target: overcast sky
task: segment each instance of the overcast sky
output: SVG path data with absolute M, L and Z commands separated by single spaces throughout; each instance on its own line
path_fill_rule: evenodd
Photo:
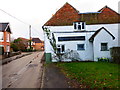
M 60 8 L 67 2 L 71 4 L 74 7 L 81 12 L 95 12 L 102 8 L 106 5 L 107 5 L 111 8 L 117 12 L 118 12 L 118 3 L 120 0 L 0 0 L 0 9 L 4 10 L 5 11 L 13 16 L 14 16 L 24 22 L 24 23 L 21 22 L 11 17 L 4 13 L 5 12 L 0 11 L 0 22 L 10 22 L 12 33 L 12 37 L 16 38 L 19 37 L 29 38 L 29 23 L 32 27 L 32 37 L 38 37 L 43 40 L 44 38 L 43 36 L 42 25 L 52 17 L 52 14 L 56 14 L 54 13 Z

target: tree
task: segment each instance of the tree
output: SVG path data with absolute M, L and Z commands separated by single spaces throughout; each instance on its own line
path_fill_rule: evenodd
M 16 38 L 13 42 L 12 44 L 11 42 L 11 47 L 13 50 L 14 51 L 26 51 L 27 47 L 26 43 L 21 39 L 19 37 L 17 40 Z
M 20 50 L 16 43 L 11 43 L 11 48 L 14 50 L 12 51 L 16 51 L 15 52 Z

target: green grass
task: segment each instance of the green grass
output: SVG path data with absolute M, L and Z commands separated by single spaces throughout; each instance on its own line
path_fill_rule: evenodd
M 75 80 L 80 84 L 86 85 L 87 87 L 94 88 L 120 88 L 119 83 L 120 85 L 119 80 L 120 82 L 120 73 L 118 69 L 119 65 L 118 67 L 118 64 L 109 63 L 101 62 L 73 62 L 71 63 L 57 63 L 57 66 L 61 68 L 61 69 L 64 73 L 66 76 L 67 77 L 71 79 L 71 80 Z

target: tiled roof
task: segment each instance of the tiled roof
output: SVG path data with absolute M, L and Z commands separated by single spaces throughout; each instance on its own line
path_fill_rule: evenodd
M 42 43 L 42 41 L 38 38 L 32 38 L 32 41 L 36 43 Z
M 94 39 L 98 33 L 102 30 L 104 30 L 111 35 L 114 40 L 116 38 L 105 28 L 103 27 L 101 28 L 94 33 L 90 38 L 89 41 L 94 41 Z
M 56 26 L 69 25 L 73 24 L 74 21 L 79 20 L 80 16 L 79 18 L 78 12 L 79 14 L 78 10 L 77 10 L 72 6 L 68 3 L 67 3 L 63 5 L 64 6 L 60 8 L 52 17 L 52 18 L 45 23 L 44 26 Z
M 6 31 L 11 33 L 11 29 L 10 28 L 9 23 L 0 23 L 0 32 L 2 32 Z
M 30 40 L 22 37 L 20 37 L 18 38 L 24 41 L 28 41 Z
M 87 25 L 88 24 L 107 24 L 116 23 L 120 23 L 120 19 L 118 18 L 120 18 L 120 14 L 119 14 L 107 6 L 104 7 L 97 12 L 93 12 L 81 13 L 68 3 L 67 3 L 55 13 L 56 14 L 52 16 L 52 18 L 45 23 L 44 26 L 64 26 L 71 25 L 74 23 L 72 22 L 79 21 L 85 21 Z

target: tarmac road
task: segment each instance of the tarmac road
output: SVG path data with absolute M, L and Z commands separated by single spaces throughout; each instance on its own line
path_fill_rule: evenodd
M 2 88 L 40 88 L 41 83 L 42 67 L 43 64 L 41 63 L 41 59 L 44 53 L 45 52 L 35 52 L 30 55 L 20 58 L 9 63 L 2 66 Z

